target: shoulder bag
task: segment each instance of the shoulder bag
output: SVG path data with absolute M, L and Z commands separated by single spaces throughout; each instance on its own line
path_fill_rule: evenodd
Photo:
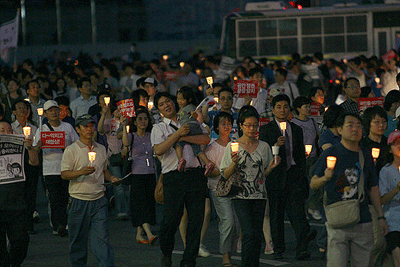
M 232 197 L 236 195 L 241 191 L 242 191 L 243 187 L 240 175 L 238 171 L 235 171 L 230 177 L 226 179 L 221 175 L 221 176 L 218 181 L 216 188 L 215 195 L 219 197 Z

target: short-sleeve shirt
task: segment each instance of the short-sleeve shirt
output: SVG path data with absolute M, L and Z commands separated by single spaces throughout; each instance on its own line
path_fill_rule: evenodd
M 137 133 L 132 133 L 133 138 L 132 151 L 132 170 L 131 168 L 133 174 L 154 174 L 155 172 L 154 166 L 153 151 L 150 140 L 150 133 L 147 131 L 143 137 L 137 135 Z
M 63 149 L 55 149 L 45 148 L 47 149 L 42 149 L 43 153 L 43 175 L 61 175 L 61 162 L 63 154 Z M 66 147 L 75 142 L 79 139 L 79 137 L 76 132 L 70 124 L 65 122 L 61 122 L 61 124 L 57 127 L 53 127 L 54 131 L 61 131 L 65 132 L 65 147 Z M 33 144 L 35 147 L 40 139 L 40 131 L 37 130 Z M 48 126 L 45 123 L 42 127 L 42 132 L 49 132 L 50 130 Z
M 174 127 L 179 128 L 181 125 L 169 119 L 164 118 L 162 122 L 154 125 L 151 134 L 151 143 L 153 148 L 155 145 L 163 143 L 171 135 L 176 131 Z M 164 154 L 160 156 L 162 169 L 163 174 L 173 171 L 177 170 L 178 164 L 178 158 L 175 150 L 172 145 Z M 190 144 L 185 144 L 183 148 L 183 157 L 186 161 L 186 168 L 195 168 L 201 166 L 198 160 L 194 154 L 192 148 Z M 200 126 L 204 134 L 208 132 L 204 127 Z M 175 127 L 170 126 L 172 125 Z
M 265 186 L 265 177 L 264 173 L 272 159 L 272 154 L 270 146 L 266 142 L 260 141 L 256 149 L 253 153 L 249 153 L 240 146 L 238 151 L 239 159 L 238 167 L 243 186 L 243 190 L 239 194 L 235 196 L 235 198 L 244 199 L 267 199 L 267 194 Z M 223 173 L 226 168 L 232 163 L 231 154 L 231 142 L 226 147 L 220 167 L 220 172 Z
M 104 122 L 103 130 L 107 137 L 108 147 L 108 148 L 111 152 L 111 154 L 117 154 L 121 152 L 122 150 L 122 140 L 117 138 L 117 136 L 118 130 L 120 126 L 120 122 L 113 118 L 111 119 L 106 119 Z
M 310 156 L 312 157 L 316 156 L 317 151 L 316 148 L 316 138 L 318 134 L 317 131 L 318 127 L 316 124 L 315 120 L 313 119 L 308 118 L 308 119 L 304 121 L 299 119 L 295 117 L 292 120 L 293 123 L 302 128 L 303 134 L 303 143 L 306 145 L 312 145 L 312 150 Z
M 341 139 L 341 136 L 337 136 L 329 129 L 327 129 L 320 135 L 318 144 L 321 149 L 324 144 L 330 144 L 334 145 L 340 143 Z
M 105 147 L 103 145 L 93 142 L 93 147 L 90 149 L 78 139 L 78 141 L 67 147 L 63 155 L 61 165 L 61 171 L 76 171 L 91 165 L 87 153 L 91 151 L 96 152 L 96 157 L 94 162 L 95 172 L 88 175 L 82 175 L 75 179 L 69 181 L 69 193 L 71 197 L 82 200 L 91 201 L 96 200 L 104 196 L 105 186 L 103 185 L 104 181 L 104 171 L 106 168 L 108 160 Z
M 379 187 L 381 196 L 391 192 L 397 185 L 400 180 L 400 176 L 399 169 L 395 167 L 391 164 L 386 164 L 381 170 L 379 174 Z M 387 204 L 383 206 L 384 215 L 389 228 L 389 232 L 396 231 L 400 231 L 400 193 L 397 193 L 392 200 L 387 203 Z
M 226 147 L 222 146 L 218 143 L 218 142 L 214 141 L 212 143 L 208 145 L 205 151 L 207 158 L 215 164 L 215 167 L 219 169 L 221 164 L 222 158 L 225 152 Z M 208 188 L 211 190 L 215 191 L 216 185 L 217 187 L 218 180 L 220 177 L 220 175 L 213 177 L 208 177 Z
M 320 177 L 324 176 L 324 172 L 327 167 L 326 162 L 327 156 L 335 156 L 337 159 L 332 178 L 325 184 L 325 190 L 327 194 L 327 205 L 343 200 L 356 199 L 358 198 L 358 188 L 361 171 L 358 152 L 348 150 L 340 143 L 325 150 L 318 159 L 314 169 L 312 171 L 312 175 L 316 175 Z M 364 178 L 364 199 L 360 204 L 360 223 L 369 222 L 372 220 L 369 210 L 368 204 L 370 204 L 369 196 L 367 193 L 371 187 L 378 185 L 378 178 L 371 155 L 367 152 L 363 150 L 364 160 L 363 176 Z

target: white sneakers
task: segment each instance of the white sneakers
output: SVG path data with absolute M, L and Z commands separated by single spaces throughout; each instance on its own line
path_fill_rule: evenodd
M 200 244 L 198 255 L 201 257 L 209 257 L 211 254 L 210 253 L 203 244 Z

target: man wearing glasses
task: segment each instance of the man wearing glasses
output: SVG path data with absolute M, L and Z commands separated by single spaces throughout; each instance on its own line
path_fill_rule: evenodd
M 347 98 L 340 106 L 342 106 L 346 112 L 347 112 L 359 115 L 359 107 L 358 102 L 361 92 L 360 83 L 357 78 L 351 77 L 347 79 L 346 79 L 344 83 L 344 90 L 346 94 Z

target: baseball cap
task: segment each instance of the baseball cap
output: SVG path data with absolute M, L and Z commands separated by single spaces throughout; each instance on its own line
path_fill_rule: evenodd
M 56 101 L 52 100 L 49 100 L 45 102 L 43 107 L 44 111 L 46 111 L 52 107 L 59 107 L 58 103 Z
M 390 134 L 388 138 L 387 143 L 389 145 L 393 143 L 399 138 L 400 138 L 400 131 L 396 130 L 391 133 Z
M 153 78 L 149 77 L 145 79 L 143 83 L 147 83 L 152 84 L 155 86 L 159 85 L 158 84 L 156 80 Z
M 400 105 L 396 110 L 395 114 L 395 118 L 392 120 L 395 121 L 400 115 Z
M 75 121 L 75 126 L 77 127 L 81 125 L 83 126 L 87 126 L 90 123 L 95 123 L 95 121 L 92 116 L 88 114 L 86 114 L 79 116 Z

